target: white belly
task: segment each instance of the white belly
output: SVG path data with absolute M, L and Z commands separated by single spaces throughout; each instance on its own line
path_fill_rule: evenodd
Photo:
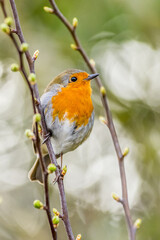
M 76 129 L 75 124 L 73 121 L 71 124 L 69 120 L 59 121 L 58 117 L 57 116 L 54 122 L 51 126 L 48 126 L 52 133 L 52 137 L 51 139 L 54 151 L 55 151 L 55 154 L 65 153 L 73 150 L 76 148 L 86 140 L 90 134 L 91 131 L 93 126 L 94 120 L 94 113 L 92 113 L 92 114 L 87 125 L 82 125 L 81 127 L 77 128 Z

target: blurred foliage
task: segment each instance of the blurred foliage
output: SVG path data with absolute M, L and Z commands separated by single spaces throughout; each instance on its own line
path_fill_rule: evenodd
M 160 111 L 160 85 L 159 81 L 160 69 L 159 63 L 160 55 L 160 1 L 156 0 L 135 1 L 127 0 L 88 0 L 74 1 L 76 0 L 57 1 L 59 8 L 70 21 L 76 16 L 79 21 L 77 32 L 82 43 L 89 56 L 95 59 L 97 66 L 107 90 L 109 102 L 122 148 L 129 145 L 131 152 L 126 160 L 126 167 L 130 200 L 132 211 L 133 219 L 142 218 L 142 226 L 137 233 L 137 240 L 159 240 L 160 232 L 159 228 L 160 218 L 160 210 L 159 206 L 160 196 Z M 4 33 L 0 33 L 0 123 L 0 152 L 1 156 L 0 165 L 0 239 L 7 240 L 12 239 L 50 239 L 50 232 L 44 211 L 35 210 L 32 206 L 32 202 L 36 199 L 43 200 L 43 188 L 35 183 L 30 183 L 27 178 L 27 173 L 32 164 L 34 158 L 30 141 L 26 140 L 23 131 L 31 126 L 32 118 L 32 109 L 29 92 L 19 73 L 10 73 L 10 63 L 18 61 L 18 56 L 10 41 Z M 121 195 L 121 191 L 117 160 L 108 130 L 97 121 L 96 122 L 92 134 L 88 141 L 75 151 L 66 155 L 65 160 L 68 166 L 68 172 L 65 178 L 65 186 L 71 222 L 75 235 L 81 233 L 84 239 L 127 239 L 127 234 L 123 211 L 120 206 L 111 199 L 111 192 L 116 190 Z M 23 31 L 32 53 L 37 49 L 41 50 L 36 65 L 36 72 L 39 79 L 40 94 L 52 78 L 65 69 L 70 68 L 76 68 L 88 70 L 80 55 L 69 47 L 73 40 L 63 25 L 56 17 L 46 13 L 42 10 L 44 5 L 49 5 L 47 0 L 16 1 Z M 93 99 L 97 120 L 99 115 L 104 114 L 96 84 L 93 82 Z M 60 209 L 57 187 L 50 186 L 52 206 Z M 58 229 L 59 239 L 67 239 L 62 223 Z M 8 13 L 12 14 L 7 0 L 6 1 Z M 3 22 L 3 17 L 0 13 L 0 21 Z

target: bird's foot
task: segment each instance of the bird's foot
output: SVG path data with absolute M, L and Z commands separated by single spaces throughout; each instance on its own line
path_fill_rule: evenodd
M 44 135 L 44 140 L 42 142 L 43 145 L 52 135 L 51 131 L 48 132 L 48 133 Z

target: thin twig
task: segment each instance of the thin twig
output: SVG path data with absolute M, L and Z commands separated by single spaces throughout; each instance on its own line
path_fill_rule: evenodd
M 60 177 L 59 176 L 58 182 L 58 186 L 60 194 L 60 198 L 61 204 L 62 214 L 63 218 L 62 219 L 64 223 L 64 224 L 67 234 L 69 240 L 74 240 L 74 237 L 71 226 L 69 219 L 68 213 L 67 204 L 64 192 L 65 192 L 64 189 L 63 179 Z
M 64 223 L 67 234 L 69 240 L 74 240 L 74 236 L 73 233 L 69 219 L 69 217 L 68 212 L 66 199 L 65 194 L 63 179 L 60 178 L 60 173 L 57 162 L 53 149 L 50 139 L 49 139 L 45 142 L 46 144 L 51 161 L 51 162 L 55 164 L 57 168 L 56 173 L 56 177 L 59 190 L 60 199 L 62 211 L 63 218 L 62 219 Z M 47 130 L 45 121 L 44 114 L 42 110 L 42 108 L 40 104 L 38 104 L 37 108 L 42 117 L 42 123 L 44 134 L 45 135 L 46 135 L 48 131 Z M 37 99 L 39 99 L 38 94 L 40 93 L 37 93 Z
M 3 13 L 5 18 L 7 17 L 7 14 L 4 3 L 4 0 L 0 0 L 0 2 L 2 10 Z
M 21 43 L 25 42 L 20 24 L 18 15 L 16 7 L 14 0 L 10 0 L 10 2 L 15 22 L 16 28 L 15 32 L 10 31 L 9 35 L 17 51 L 19 56 L 20 66 L 20 71 L 22 74 L 28 85 L 31 94 L 33 107 L 34 115 L 36 112 L 35 96 L 37 95 L 34 93 L 34 89 L 31 85 L 28 79 L 28 78 L 23 62 L 23 53 L 21 52 L 17 42 L 13 34 L 15 33 L 17 34 L 19 38 Z M 38 126 L 36 122 L 35 125 L 36 139 L 35 141 L 40 160 L 43 176 L 44 180 L 45 198 L 45 208 L 47 215 L 52 235 L 52 240 L 57 240 L 57 233 L 53 226 L 50 208 L 49 198 L 48 181 L 48 173 L 46 169 L 45 163 L 42 155 L 40 141 L 38 130 Z M 26 55 L 27 60 L 30 70 L 30 72 L 34 72 L 34 65 L 30 54 L 27 50 Z M 0 2 L 3 14 L 6 19 L 7 15 L 7 14 L 3 0 L 0 1 Z
M 69 240 L 74 240 L 74 236 L 73 233 L 69 219 L 69 217 L 68 212 L 66 199 L 65 194 L 63 179 L 60 178 L 60 173 L 55 155 L 53 149 L 50 139 L 47 139 L 46 144 L 51 161 L 51 162 L 55 164 L 57 168 L 56 173 L 56 177 L 59 190 L 60 199 L 62 211 L 63 218 L 62 219 L 64 223 L 67 234 Z M 42 110 L 41 104 L 37 104 L 39 105 L 37 107 L 39 112 L 41 115 L 42 119 L 42 124 L 44 135 L 45 136 L 48 132 L 46 126 L 44 115 L 43 111 Z M 35 86 L 36 99 L 37 97 L 38 101 L 40 101 L 39 96 L 39 94 Z
M 15 22 L 15 23 L 17 34 L 21 43 L 24 43 L 25 41 L 21 27 L 18 14 L 17 13 L 16 5 L 15 4 L 14 0 L 10 0 L 10 2 L 12 9 L 13 14 Z M 34 73 L 34 66 L 31 55 L 30 56 L 29 51 L 26 51 L 25 53 L 28 63 L 30 70 L 30 72 Z
M 120 146 L 117 135 L 112 118 L 108 103 L 107 96 L 106 94 L 101 94 L 101 97 L 107 119 L 107 125 L 110 131 L 115 149 L 118 158 L 120 174 L 121 179 L 122 193 L 122 201 L 125 214 L 126 221 L 128 229 L 129 237 L 130 240 L 135 240 L 135 229 L 132 220 L 129 206 L 127 185 L 126 176 L 124 164 L 124 159 Z M 76 29 L 72 26 L 59 9 L 56 4 L 54 0 L 49 0 L 50 3 L 53 9 L 53 14 L 54 14 L 59 18 L 69 31 L 76 45 L 76 48 L 79 52 L 83 58 L 92 73 L 96 73 L 97 71 L 95 67 L 91 64 L 89 59 L 86 53 L 81 45 L 80 41 L 76 33 Z M 103 86 L 101 81 L 99 77 L 97 77 L 96 81 L 99 88 Z

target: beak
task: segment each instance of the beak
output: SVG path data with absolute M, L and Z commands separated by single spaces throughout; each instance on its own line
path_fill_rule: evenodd
M 98 76 L 100 75 L 97 73 L 93 74 L 91 74 L 86 78 L 83 80 L 91 80 L 97 77 Z

